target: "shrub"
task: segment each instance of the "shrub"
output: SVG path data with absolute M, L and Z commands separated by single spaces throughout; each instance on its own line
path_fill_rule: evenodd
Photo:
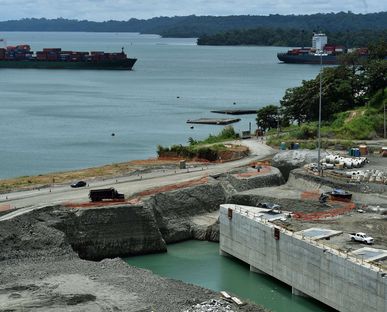
M 188 140 L 188 142 L 190 146 L 197 145 L 198 143 L 199 142 L 191 137 L 189 137 Z
M 203 141 L 197 142 L 200 144 L 211 144 L 224 141 L 229 140 L 237 139 L 239 136 L 235 131 L 233 127 L 231 126 L 227 126 L 222 129 L 222 131 L 217 135 L 209 135 L 208 138 Z
M 304 142 L 301 142 L 300 147 L 304 149 L 316 149 L 317 147 L 317 142 L 315 141 L 308 141 Z
M 157 147 L 157 153 L 159 157 L 164 156 L 162 155 L 166 152 L 170 150 L 169 149 L 168 147 L 164 148 L 163 146 L 159 145 Z
M 309 139 L 313 139 L 317 137 L 317 128 L 315 124 L 305 124 L 300 127 L 299 131 L 297 131 L 295 135 L 297 139 L 301 139 L 304 140 Z
M 370 100 L 368 104 L 369 107 L 374 108 L 381 111 L 383 110 L 383 106 L 384 102 L 387 106 L 387 88 L 385 89 L 380 89 Z

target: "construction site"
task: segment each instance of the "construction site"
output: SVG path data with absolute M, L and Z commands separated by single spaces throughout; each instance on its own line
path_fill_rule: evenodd
M 350 312 L 360 311 L 385 312 L 387 288 L 386 283 L 387 255 L 386 226 L 387 197 L 382 173 L 386 158 L 371 156 L 362 168 L 352 168 L 351 171 L 369 170 L 368 182 L 364 181 L 366 174 L 355 173 L 364 180 L 348 174 L 349 169 L 326 169 L 323 176 L 313 171 L 313 161 L 306 156 L 310 151 L 283 151 L 265 160 L 254 158 L 214 165 L 188 165 L 183 170 L 174 165 L 153 171 L 148 168 L 146 172 L 100 181 L 76 190 L 56 188 L 4 194 L 8 201 L 3 201 L 0 219 L 1 264 L 4 268 L 2 280 L 4 293 L 10 295 L 15 287 L 25 287 L 27 282 L 38 287 L 26 290 L 11 303 L 17 307 L 23 302 L 38 302 L 44 309 L 45 303 L 38 298 L 45 297 L 54 302 L 56 294 L 42 286 L 35 279 L 50 277 L 62 285 L 70 271 L 79 275 L 77 279 L 91 280 L 101 270 L 100 266 L 108 267 L 110 271 L 125 272 L 128 279 L 133 274 L 116 262 L 107 262 L 102 259 L 165 252 L 170 244 L 193 239 L 219 242 L 220 251 L 248 263 L 252 271 L 266 273 L 291 286 L 295 295 L 308 295 L 339 311 Z M 138 295 L 135 290 L 137 280 L 129 287 L 122 282 L 118 285 L 137 295 L 129 302 L 139 304 L 139 311 L 156 303 L 165 306 L 164 311 L 176 311 L 171 307 L 189 308 L 192 304 L 188 297 L 180 303 L 177 295 L 168 303 L 161 294 L 156 298 L 148 292 Z M 118 199 L 95 201 L 88 200 L 88 195 L 95 187 L 108 185 L 117 189 Z M 41 265 L 41 258 L 50 262 L 51 271 L 42 277 L 33 274 Z M 96 296 L 92 304 L 103 305 L 94 287 L 85 294 Z M 350 238 L 360 233 L 368 236 L 367 245 Z M 94 266 L 92 273 L 85 269 L 85 262 L 103 260 Z M 235 311 L 263 311 L 246 304 L 243 308 L 234 307 Z M 79 309 L 93 310 L 91 302 L 79 302 Z M 334 188 L 340 188 L 347 198 L 336 198 Z M 204 299 L 216 298 L 220 295 L 212 292 L 198 297 Z M 137 271 L 140 276 L 147 276 L 147 283 L 154 284 L 154 278 Z M 119 284 L 109 279 L 109 286 L 112 290 Z M 112 306 L 120 307 L 128 302 L 115 301 Z M 30 200 L 30 207 L 14 208 Z M 355 296 L 358 300 L 355 305 L 346 300 Z M 83 288 L 74 291 L 85 296 Z M 51 204 L 31 204 L 35 201 L 41 203 L 51 201 Z M 278 161 L 278 157 L 285 159 L 287 163 Z M 3 304 L 2 309 L 12 308 Z

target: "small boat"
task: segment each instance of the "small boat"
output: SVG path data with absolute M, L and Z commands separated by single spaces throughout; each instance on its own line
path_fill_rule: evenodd
M 344 190 L 340 189 L 334 189 L 330 192 L 325 193 L 331 196 L 330 197 L 334 200 L 351 200 L 352 196 L 352 194 Z

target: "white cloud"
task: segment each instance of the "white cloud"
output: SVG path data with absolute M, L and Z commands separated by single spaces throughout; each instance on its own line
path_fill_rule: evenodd
M 149 18 L 157 16 L 178 16 L 194 14 L 199 15 L 237 15 L 244 14 L 257 15 L 280 14 L 302 14 L 325 13 L 344 11 L 351 11 L 355 13 L 367 13 L 387 11 L 387 2 L 378 0 L 316 0 L 312 1 L 300 0 L 217 0 L 144 0 L 140 1 L 130 0 L 67 0 L 63 1 L 41 0 L 0 0 L 0 20 L 18 19 L 28 17 L 41 17 L 52 18 L 61 17 L 73 19 L 84 19 L 100 21 L 112 19 L 121 20 L 127 20 L 133 17 L 138 18 Z

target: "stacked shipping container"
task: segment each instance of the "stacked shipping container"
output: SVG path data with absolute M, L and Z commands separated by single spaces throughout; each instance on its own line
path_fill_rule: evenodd
M 19 45 L 17 46 L 9 46 L 6 48 L 0 48 L 0 60 L 21 60 L 30 59 L 33 57 L 33 53 L 34 52 L 30 51 L 30 46 L 28 45 Z
M 92 52 L 62 51 L 61 48 L 45 48 L 41 51 L 37 51 L 35 57 L 32 52 L 29 45 L 19 45 L 17 46 L 9 46 L 6 48 L 0 48 L 0 60 L 27 60 L 48 61 L 80 62 L 92 62 L 121 60 L 125 60 L 127 57 L 124 52 L 118 53 Z

